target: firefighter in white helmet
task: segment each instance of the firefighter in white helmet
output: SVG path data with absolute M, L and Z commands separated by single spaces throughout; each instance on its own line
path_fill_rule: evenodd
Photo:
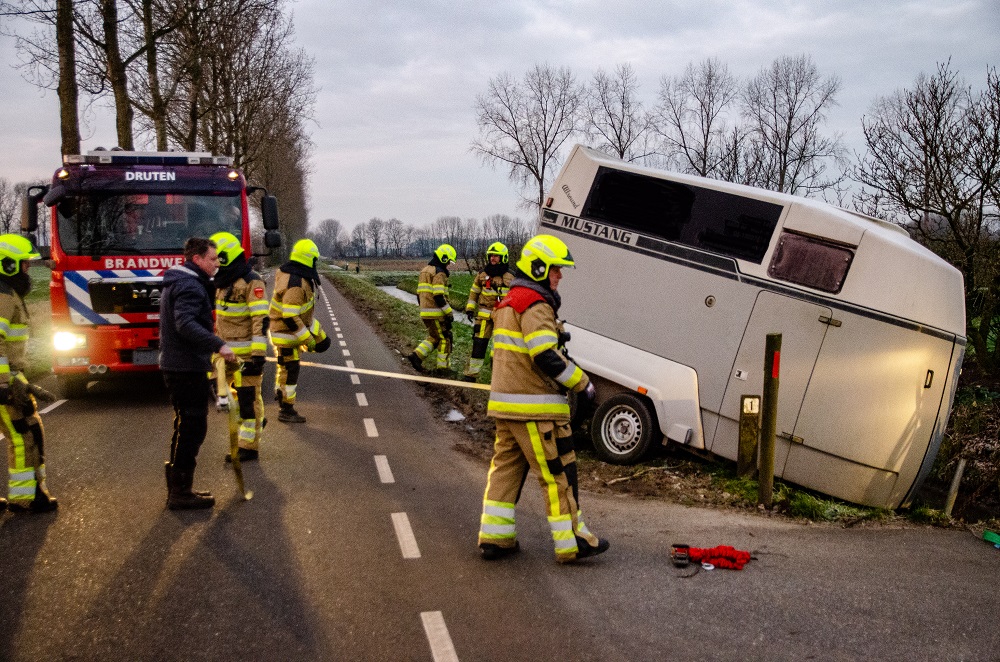
M 7 441 L 9 464 L 9 476 L 7 494 L 11 510 L 38 512 L 51 511 L 57 509 L 57 501 L 47 491 L 44 452 L 44 432 L 34 396 L 24 393 L 23 387 L 28 383 L 23 373 L 26 366 L 25 348 L 29 332 L 29 316 L 24 300 L 31 288 L 31 281 L 27 272 L 28 260 L 40 258 L 27 238 L 13 234 L 0 235 L 0 407 L 3 411 L 0 421 L 0 429 Z
M 211 236 L 217 247 L 220 266 L 214 277 L 215 293 L 216 332 L 234 352 L 242 363 L 224 363 L 225 385 L 219 396 L 231 394 L 235 401 L 229 409 L 230 435 L 238 437 L 238 456 L 241 461 L 258 459 L 264 415 L 264 407 L 261 392 L 262 377 L 267 349 L 266 331 L 269 305 L 262 277 L 250 266 L 244 250 L 236 236 L 228 232 L 219 232 Z M 225 459 L 232 460 L 228 453 Z
M 452 349 L 452 328 L 454 312 L 448 300 L 448 282 L 450 274 L 447 267 L 457 259 L 457 253 L 450 244 L 441 244 L 434 252 L 433 257 L 420 273 L 418 279 L 417 293 L 420 316 L 428 331 L 428 335 L 407 358 L 417 371 L 423 372 L 422 362 L 436 349 L 436 373 L 445 376 L 450 376 L 450 357 Z
M 492 312 L 497 302 L 505 296 L 513 279 L 513 275 L 509 270 L 509 251 L 502 242 L 495 242 L 487 248 L 484 268 L 476 277 L 472 285 L 466 307 L 466 314 L 473 326 L 472 347 L 469 360 L 466 366 L 463 379 L 469 382 L 475 382 L 482 368 L 493 330 Z
M 297 384 L 300 370 L 300 355 L 301 351 L 325 352 L 332 344 L 314 314 L 315 296 L 321 284 L 316 266 L 319 256 L 318 246 L 310 239 L 301 239 L 294 244 L 288 261 L 277 270 L 269 310 L 269 335 L 277 353 L 276 398 L 280 404 L 278 420 L 287 423 L 305 422 L 305 418 L 296 411 Z
M 492 561 L 519 550 L 515 527 L 515 506 L 529 470 L 536 474 L 541 485 L 557 561 L 564 563 L 599 554 L 610 548 L 608 542 L 593 535 L 585 525 L 579 503 L 576 461 L 570 426 L 570 410 L 566 393 L 572 390 L 592 404 L 595 390 L 584 372 L 558 350 L 566 337 L 556 317 L 561 301 L 557 290 L 563 268 L 575 266 L 567 245 L 551 235 L 537 235 L 526 243 L 515 269 L 511 290 L 494 310 L 494 358 L 488 413 L 496 421 L 496 439 L 484 497 L 478 542 L 483 558 Z

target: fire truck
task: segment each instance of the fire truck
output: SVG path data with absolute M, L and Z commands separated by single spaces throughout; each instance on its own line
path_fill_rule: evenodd
M 29 233 L 37 230 L 39 202 L 45 202 L 50 220 L 52 274 L 50 284 L 53 342 L 53 369 L 66 396 L 81 396 L 90 381 L 124 374 L 158 371 L 159 309 L 162 277 L 167 268 L 184 263 L 183 246 L 189 236 L 207 237 L 222 230 L 239 237 L 247 256 L 252 255 L 248 195 L 263 191 L 260 208 L 265 233 L 264 244 L 267 249 L 279 247 L 277 200 L 261 187 L 248 186 L 243 174 L 233 167 L 232 157 L 186 152 L 136 152 L 100 149 L 83 154 L 63 156 L 63 166 L 55 172 L 50 186 L 34 186 L 27 191 L 21 229 Z

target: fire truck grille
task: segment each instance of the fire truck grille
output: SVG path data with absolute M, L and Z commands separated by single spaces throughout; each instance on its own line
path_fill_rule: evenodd
M 159 283 L 118 281 L 120 282 L 90 282 L 89 287 L 89 292 L 93 309 L 97 314 L 147 313 L 154 313 L 159 311 L 161 287 Z

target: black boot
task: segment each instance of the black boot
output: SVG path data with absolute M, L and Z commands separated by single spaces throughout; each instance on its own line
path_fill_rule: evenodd
M 423 364 L 423 360 L 420 356 L 415 353 L 411 353 L 405 357 L 410 363 L 414 369 L 418 372 L 424 372 Z
M 603 539 L 598 539 L 598 546 L 591 546 L 584 538 L 577 536 L 576 539 L 578 546 L 578 552 L 576 558 L 581 559 L 601 554 L 608 550 L 610 546 L 609 540 Z
M 292 404 L 282 402 L 280 405 L 278 420 L 282 422 L 291 423 L 302 423 L 307 420 L 297 412 Z
M 209 493 L 196 493 L 192 491 L 193 477 L 193 471 L 185 472 L 171 467 L 168 483 L 170 487 L 168 497 L 167 505 L 170 510 L 187 509 L 200 509 L 212 507 L 215 503 L 214 497 Z
M 168 491 L 168 499 L 170 494 L 171 486 L 171 471 L 172 465 L 169 461 L 165 461 L 165 474 Z M 202 496 L 211 496 L 211 493 L 207 491 L 192 490 L 193 493 Z
M 34 499 L 26 504 L 16 501 L 11 501 L 8 505 L 11 511 L 22 512 L 41 513 L 55 511 L 58 507 L 57 499 L 53 497 L 36 485 L 36 491 Z
M 259 450 L 248 449 L 240 447 L 238 450 L 238 458 L 242 464 L 242 462 L 258 460 L 259 455 Z M 231 463 L 232 461 L 231 454 L 225 454 L 225 463 Z

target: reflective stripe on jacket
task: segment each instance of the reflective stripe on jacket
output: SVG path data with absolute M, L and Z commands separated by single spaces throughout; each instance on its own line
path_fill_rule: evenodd
M 266 355 L 265 319 L 267 318 L 269 305 L 266 295 L 264 283 L 254 271 L 247 276 L 251 279 L 239 278 L 229 287 L 217 290 L 215 305 L 217 334 L 224 339 L 237 355 L 243 357 Z
M 490 399 L 488 406 L 488 415 L 498 418 L 520 420 L 546 420 L 567 421 L 570 417 L 570 408 L 565 394 L 566 390 L 583 391 L 590 381 L 581 369 L 558 352 L 559 329 L 553 308 L 541 298 L 519 311 L 514 305 L 500 305 L 493 311 L 494 331 L 494 350 Z M 535 358 L 543 354 L 551 361 L 554 354 L 563 365 L 557 378 L 550 377 L 536 364 Z
M 453 313 L 448 298 L 448 276 L 446 272 L 430 264 L 421 269 L 418 280 L 417 293 L 421 319 L 427 319 L 442 318 Z M 442 297 L 445 302 L 442 307 L 434 297 Z
M 28 313 L 22 298 L 8 285 L 4 283 L 0 285 L 0 383 L 9 383 L 11 372 L 19 372 L 25 369 L 25 349 L 28 336 Z
M 466 307 L 466 311 L 474 311 L 481 320 L 489 318 L 498 300 L 506 296 L 514 277 L 509 271 L 500 276 L 491 277 L 484 271 L 478 274 L 472 285 Z
M 269 332 L 272 343 L 278 348 L 296 348 L 303 345 L 311 349 L 318 340 L 327 337 L 313 317 L 315 295 L 310 280 L 278 269 L 275 278 L 274 290 L 270 303 L 268 315 L 270 320 Z M 314 326 L 322 336 L 311 332 Z

